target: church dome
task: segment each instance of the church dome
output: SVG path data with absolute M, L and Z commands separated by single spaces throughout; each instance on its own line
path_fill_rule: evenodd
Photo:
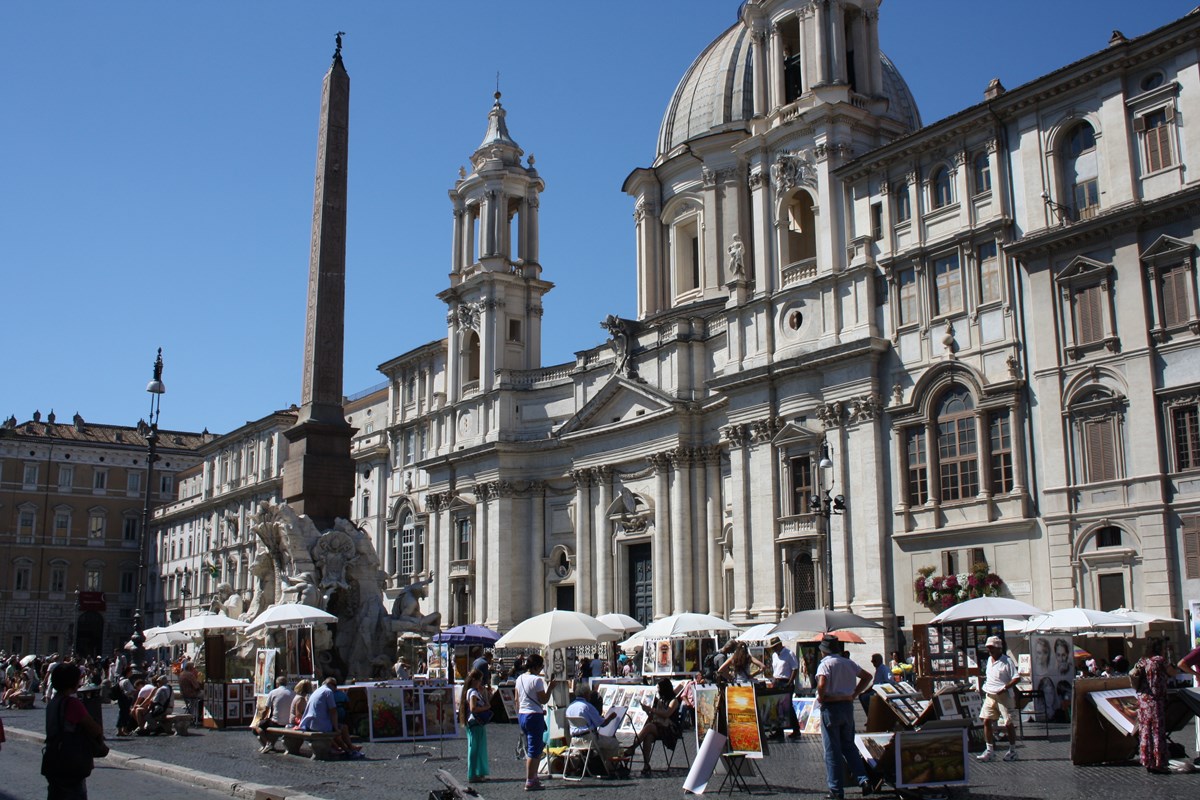
M 749 29 L 739 20 L 707 47 L 688 68 L 671 98 L 660 128 L 657 153 L 662 156 L 685 143 L 722 130 L 741 128 L 753 115 L 753 47 Z M 883 93 L 889 103 L 882 116 L 892 119 L 914 131 L 922 125 L 914 97 L 893 63 L 881 52 Z

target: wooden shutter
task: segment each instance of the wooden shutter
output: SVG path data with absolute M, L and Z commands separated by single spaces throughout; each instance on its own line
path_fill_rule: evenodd
M 1186 323 L 1190 316 L 1188 306 L 1188 297 L 1190 270 L 1184 265 L 1180 265 L 1165 272 L 1162 276 L 1162 324 L 1166 327 L 1173 327 Z
M 1079 344 L 1086 344 L 1099 341 L 1104 338 L 1104 329 L 1101 305 L 1101 293 L 1099 284 L 1077 290 L 1075 294 L 1076 320 Z
M 1085 445 L 1086 480 L 1091 482 L 1116 478 L 1116 465 L 1112 419 L 1105 418 L 1098 420 L 1089 420 L 1084 423 Z
M 1185 575 L 1187 579 L 1200 579 L 1200 516 L 1185 516 L 1181 518 L 1182 526 L 1183 553 L 1185 568 Z

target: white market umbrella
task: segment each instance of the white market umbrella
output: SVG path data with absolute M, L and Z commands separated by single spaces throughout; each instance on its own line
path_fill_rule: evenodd
M 619 642 L 618 646 L 623 650 L 628 651 L 632 651 L 645 645 L 645 631 L 643 630 L 635 633 L 631 636 L 623 641 Z
M 36 660 L 37 656 L 36 654 L 30 654 L 23 657 L 19 662 L 22 667 L 28 666 Z
M 601 641 L 615 641 L 621 634 L 593 617 L 583 613 L 556 609 L 528 619 L 515 626 L 495 643 L 495 647 L 535 648 L 566 647 L 597 643 Z
M 1183 621 L 1182 620 L 1157 614 L 1145 612 L 1141 612 L 1125 608 L 1119 608 L 1109 613 L 1114 615 L 1123 617 L 1135 624 L 1170 623 L 1175 623 Z
M 837 630 L 860 628 L 883 629 L 882 625 L 850 612 L 822 609 L 804 610 L 793 614 L 777 624 L 772 632 L 783 637 L 790 636 L 795 637 L 798 632 L 821 633 Z
M 735 639 L 740 642 L 759 642 L 764 641 L 768 638 L 775 635 L 772 631 L 776 627 L 776 623 L 759 623 L 749 628 Z
M 610 614 L 599 615 L 596 619 L 616 631 L 622 633 L 633 633 L 642 630 L 645 626 L 635 619 L 627 615 L 618 613 L 608 613 Z
M 170 632 L 160 631 L 149 637 L 148 636 L 144 644 L 144 649 L 156 649 L 164 647 L 170 647 L 175 645 L 189 643 L 191 640 L 190 636 L 177 632 Z
M 680 638 L 721 631 L 740 633 L 740 629 L 735 625 L 715 615 L 685 612 L 661 618 L 650 623 L 642 632 L 646 639 Z
M 1043 610 L 1029 604 L 1014 599 L 1001 597 L 981 597 L 968 600 L 953 606 L 934 617 L 931 622 L 936 623 L 985 619 L 1023 619 L 1046 614 Z
M 313 606 L 296 603 L 285 603 L 272 606 L 258 615 L 248 626 L 243 629 L 245 633 L 251 633 L 268 628 L 275 628 L 291 626 L 324 623 L 337 620 L 336 616 Z
M 1046 614 L 1030 618 L 1022 629 L 1022 633 L 1051 632 L 1075 632 L 1090 631 L 1097 628 L 1118 626 L 1129 627 L 1134 623 L 1127 618 L 1116 614 L 1081 607 L 1053 610 Z
M 164 628 L 161 632 L 170 633 L 197 634 L 238 630 L 248 627 L 248 623 L 238 619 L 229 617 L 223 614 L 205 613 L 186 618 Z

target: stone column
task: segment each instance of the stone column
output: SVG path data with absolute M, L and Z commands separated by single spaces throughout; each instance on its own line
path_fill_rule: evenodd
M 847 58 L 846 40 L 844 33 L 844 11 L 840 0 L 830 0 L 825 29 L 829 38 L 829 49 L 830 55 L 829 72 L 831 80 L 836 83 L 845 84 L 848 79 L 846 62 Z
M 672 467 L 670 494 L 670 531 L 672 566 L 672 613 L 691 612 L 692 564 L 691 532 L 686 513 L 690 505 L 688 494 L 690 486 L 690 450 L 680 447 L 668 452 Z
M 707 529 L 705 533 L 706 547 L 709 613 L 723 616 L 729 612 L 724 607 L 721 568 L 722 554 L 720 544 L 723 532 L 724 509 L 723 490 L 720 467 L 721 459 L 721 450 L 719 446 L 712 446 L 704 449 L 705 464 L 706 500 L 707 507 L 706 511 Z
M 524 213 L 528 215 L 524 227 L 527 235 L 522 247 L 522 258 L 526 265 L 539 264 L 539 209 L 540 203 L 539 196 L 535 193 L 531 193 L 526 200 Z
M 815 80 L 809 85 L 822 85 L 831 82 L 829 66 L 830 33 L 828 0 L 815 0 L 815 21 L 811 28 L 813 35 L 807 38 L 814 43 Z
M 670 615 L 670 602 L 672 598 L 672 576 L 669 534 L 670 530 L 668 517 L 669 501 L 670 460 L 666 454 L 660 453 L 648 457 L 656 475 L 656 483 L 654 517 L 654 530 L 652 540 L 652 570 L 655 584 L 654 591 L 654 619 Z
M 546 536 L 545 525 L 545 502 L 546 484 L 541 481 L 533 481 L 529 488 L 530 516 L 531 520 L 529 542 L 529 575 L 526 583 L 529 588 L 526 612 L 529 617 L 545 612 L 545 540 Z
M 452 273 L 459 274 L 464 271 L 465 254 L 464 242 L 466 238 L 464 228 L 469 217 L 464 208 L 461 199 L 456 196 L 452 199 L 454 206 L 453 211 L 454 225 L 452 241 Z
M 775 575 L 774 540 L 778 502 L 777 478 L 771 441 L 779 428 L 779 422 L 773 417 L 754 422 L 750 427 L 751 444 L 748 450 L 747 469 L 749 501 L 747 511 L 751 526 L 739 544 L 743 550 L 739 560 L 744 561 L 748 585 L 747 598 L 747 610 L 749 615 L 770 614 L 776 610 L 774 589 Z
M 690 471 L 691 479 L 689 489 L 690 504 L 689 509 L 690 520 L 689 531 L 693 556 L 691 567 L 693 582 L 693 590 L 691 594 L 691 610 L 702 613 L 710 613 L 708 588 L 709 584 L 709 574 L 708 553 L 706 540 L 708 528 L 705 487 L 706 474 L 704 466 L 705 448 L 693 448 L 691 452 L 692 464 Z
M 517 528 L 512 499 L 512 487 L 507 481 L 499 480 L 489 484 L 489 573 L 486 624 L 496 630 L 505 630 L 524 618 L 514 618 L 512 583 L 507 577 L 516 574 L 519 561 L 511 545 L 514 540 L 513 531 Z M 507 523 L 509 535 L 504 535 Z
M 613 595 L 613 574 L 612 525 L 607 515 L 608 509 L 612 502 L 612 485 L 613 467 L 605 465 L 597 468 L 595 473 L 599 491 L 599 497 L 594 526 L 594 561 L 596 569 L 596 587 L 594 609 L 597 615 L 610 613 L 615 610 L 612 599 Z
M 575 524 L 576 530 L 575 557 L 576 608 L 585 613 L 594 613 L 591 603 L 592 573 L 592 552 L 591 520 L 593 513 L 590 500 L 590 488 L 592 476 L 590 469 L 580 469 L 570 472 L 576 488 L 576 505 Z
M 783 105 L 785 96 L 784 58 L 781 32 L 777 24 L 772 24 L 770 29 L 769 44 L 769 73 L 765 68 L 761 74 L 764 76 L 763 82 L 769 84 L 769 106 L 763 109 L 764 114 Z M 756 60 L 755 65 L 756 73 L 759 65 Z
M 445 618 L 450 612 L 451 605 L 450 594 L 449 567 L 452 556 L 451 544 L 452 534 L 447 532 L 443 513 L 445 506 L 443 493 L 431 493 L 428 497 L 429 508 L 430 542 L 435 554 L 436 565 L 433 572 L 441 579 L 435 582 L 435 590 L 432 594 L 434 610 L 442 612 Z
M 722 429 L 722 434 L 730 444 L 731 478 L 732 536 L 735 559 L 733 576 L 734 582 L 734 608 L 723 608 L 727 618 L 735 616 L 744 619 L 752 604 L 750 584 L 752 579 L 749 562 L 742 560 L 749 557 L 748 541 L 752 524 L 749 516 L 751 512 L 749 461 L 746 445 L 749 426 L 742 424 L 733 424 Z
M 475 538 L 473 554 L 476 580 L 473 592 L 476 598 L 475 607 L 475 622 L 486 625 L 489 613 L 488 602 L 490 573 L 489 569 L 490 555 L 488 502 L 489 488 L 487 484 L 475 484 L 474 491 L 476 500 L 475 511 Z

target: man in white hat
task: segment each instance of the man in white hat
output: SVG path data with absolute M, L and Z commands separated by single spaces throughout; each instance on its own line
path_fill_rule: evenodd
M 783 645 L 778 636 L 771 636 L 765 641 L 765 646 L 771 657 L 772 683 L 773 688 L 789 690 L 782 704 L 781 710 L 787 724 L 792 730 L 791 738 L 800 739 L 800 732 L 792 700 L 798 663 L 793 653 Z M 783 740 L 783 731 L 779 729 L 771 737 L 777 740 Z
M 820 706 L 824 755 L 830 799 L 844 798 L 843 777 L 846 766 L 854 776 L 864 795 L 871 793 L 872 788 L 862 761 L 854 742 L 854 699 L 870 689 L 872 674 L 848 658 L 841 656 L 842 645 L 835 637 L 827 636 L 820 643 L 819 650 L 823 657 L 817 668 L 817 695 Z
M 1005 652 L 1003 640 L 998 636 L 991 636 L 985 641 L 989 656 L 982 688 L 985 696 L 980 715 L 984 728 L 985 750 L 976 760 L 986 762 L 995 760 L 994 739 L 994 724 L 997 719 L 1006 730 L 1009 750 L 1003 757 L 1004 762 L 1017 760 L 1015 727 L 1013 723 L 1013 715 L 1015 707 L 1012 689 L 1020 680 L 1018 668 Z

